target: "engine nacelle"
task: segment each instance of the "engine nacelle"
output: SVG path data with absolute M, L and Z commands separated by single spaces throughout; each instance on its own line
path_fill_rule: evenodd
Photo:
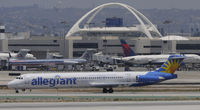
M 137 76 L 136 77 L 136 81 L 142 83 L 154 83 L 159 82 L 165 79 L 162 77 L 157 76 L 143 75 L 139 75 Z

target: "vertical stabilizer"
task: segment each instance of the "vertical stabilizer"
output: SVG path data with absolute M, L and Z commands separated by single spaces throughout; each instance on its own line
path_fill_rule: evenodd
M 169 73 L 173 74 L 180 66 L 182 62 L 185 57 L 182 55 L 171 55 L 165 63 L 157 70 L 155 71 L 158 72 Z
M 120 41 L 122 46 L 124 57 L 133 56 L 137 55 L 134 53 L 134 52 L 126 42 L 125 40 L 121 39 Z
M 97 50 L 95 49 L 86 49 L 85 51 L 80 58 L 81 59 L 87 59 L 85 60 L 90 61 L 92 58 L 92 54 Z
M 19 59 L 24 59 L 27 54 L 30 50 L 28 49 L 20 49 L 20 50 L 17 55 L 16 58 Z

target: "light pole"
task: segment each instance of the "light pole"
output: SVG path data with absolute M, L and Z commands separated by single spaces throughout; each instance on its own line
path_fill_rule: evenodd
M 107 54 L 107 35 L 105 33 L 105 39 L 103 40 L 104 50 L 104 54 Z M 106 29 L 106 25 L 107 21 L 102 21 L 102 22 L 104 25 L 105 31 Z
M 60 23 L 62 24 L 64 29 L 62 30 L 64 31 L 60 33 L 62 33 L 61 35 L 63 42 L 64 46 L 63 50 L 64 48 L 63 53 L 65 59 L 66 57 L 66 45 L 65 32 L 66 32 L 65 29 L 67 29 L 68 26 L 66 21 L 61 21 Z
M 171 20 L 166 20 L 162 23 L 165 25 L 167 25 L 167 36 L 169 32 L 169 24 L 173 23 L 172 22 Z

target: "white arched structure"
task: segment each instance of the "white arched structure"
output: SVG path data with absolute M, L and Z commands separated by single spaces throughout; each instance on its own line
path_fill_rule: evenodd
M 91 31 L 91 29 L 89 29 L 89 25 L 94 18 L 100 11 L 106 7 L 115 5 L 123 7 L 133 14 L 139 22 L 141 26 L 140 26 L 136 28 L 135 27 L 133 28 L 126 28 L 128 29 L 122 28 L 124 32 L 125 31 L 133 31 L 131 30 L 143 32 L 148 38 L 152 39 L 152 35 L 151 35 L 150 31 L 152 31 L 156 32 L 160 37 L 161 35 L 155 26 L 151 23 L 149 19 L 147 18 L 141 13 L 134 8 L 128 5 L 120 3 L 105 3 L 107 4 L 103 4 L 99 6 L 98 6 L 87 13 L 78 20 L 68 32 L 66 36 L 67 37 L 68 37 L 77 32 L 85 31 L 88 32 L 86 31 Z M 90 17 L 86 23 L 86 25 L 81 29 L 79 25 L 80 25 L 81 22 L 85 19 L 91 14 L 94 13 L 91 17 L 90 15 Z M 148 22 L 148 28 L 143 21 L 144 20 L 147 24 Z M 118 29 L 114 30 L 117 31 L 121 31 Z M 107 31 L 110 31 L 108 30 L 110 29 L 106 28 Z

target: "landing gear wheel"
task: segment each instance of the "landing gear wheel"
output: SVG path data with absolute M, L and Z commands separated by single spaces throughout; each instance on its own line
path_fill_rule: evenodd
M 19 93 L 18 89 L 16 89 L 15 93 Z
M 111 93 L 113 93 L 114 92 L 112 88 L 109 88 L 108 92 Z
M 103 88 L 103 93 L 107 93 L 109 91 L 105 88 Z

